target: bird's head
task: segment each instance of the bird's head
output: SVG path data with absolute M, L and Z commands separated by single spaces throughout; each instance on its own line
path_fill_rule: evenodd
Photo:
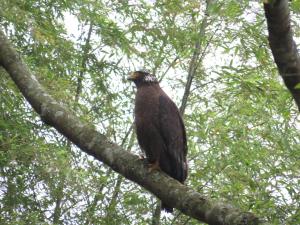
M 127 77 L 127 81 L 128 80 L 132 81 L 138 86 L 145 84 L 151 84 L 158 83 L 157 77 L 149 72 L 141 70 L 138 71 L 133 72 Z

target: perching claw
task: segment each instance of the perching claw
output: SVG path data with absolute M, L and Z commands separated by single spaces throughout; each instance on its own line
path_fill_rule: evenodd
M 155 170 L 161 170 L 160 166 L 159 165 L 159 161 L 158 160 L 153 163 L 149 163 L 148 166 L 148 172 L 151 172 Z

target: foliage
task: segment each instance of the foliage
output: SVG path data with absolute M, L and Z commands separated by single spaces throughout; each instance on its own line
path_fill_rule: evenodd
M 140 153 L 132 129 L 134 88 L 124 80 L 128 72 L 140 67 L 150 68 L 162 80 L 161 84 L 179 107 L 196 43 L 200 43 L 201 56 L 198 61 L 184 117 L 187 129 L 189 145 L 189 164 L 190 174 L 186 184 L 210 197 L 230 202 L 246 211 L 252 211 L 272 224 L 300 224 L 299 199 L 300 148 L 299 119 L 293 101 L 278 76 L 267 42 L 262 6 L 255 1 L 211 1 L 206 11 L 206 1 L 87 1 L 40 1 L 24 0 L 14 1 L 4 0 L 0 9 L 0 27 L 4 30 L 44 87 L 57 99 L 66 104 L 85 120 L 93 121 L 97 128 L 113 141 L 121 145 L 129 151 Z M 0 184 L 0 224 L 150 224 L 156 205 L 156 199 L 140 187 L 122 178 L 105 166 L 82 153 L 55 131 L 42 123 L 2 69 L 0 75 Z M 173 216 L 162 214 L 161 224 L 198 224 L 198 222 L 175 211 Z M 206 16 L 205 36 L 199 36 L 202 21 Z M 300 10 L 296 1 L 290 4 L 295 13 Z M 295 27 L 295 35 L 299 34 L 299 28 Z

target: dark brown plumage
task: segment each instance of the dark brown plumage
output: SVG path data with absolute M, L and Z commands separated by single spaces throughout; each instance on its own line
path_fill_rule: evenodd
M 137 88 L 135 103 L 135 123 L 138 142 L 141 148 L 145 152 L 149 165 L 149 170 L 160 169 L 170 176 L 182 183 L 184 182 L 187 176 L 187 163 L 186 159 L 187 151 L 187 145 L 185 127 L 177 107 L 174 103 L 160 87 L 158 82 L 155 76 L 147 72 L 141 71 L 134 72 L 128 79 L 133 81 L 136 84 Z M 173 211 L 172 207 L 170 207 L 162 203 L 162 208 L 169 212 Z

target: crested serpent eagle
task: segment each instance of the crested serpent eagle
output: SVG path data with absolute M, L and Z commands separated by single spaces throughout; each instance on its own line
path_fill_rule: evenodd
M 154 75 L 144 71 L 135 71 L 127 79 L 134 82 L 137 88 L 135 103 L 135 125 L 138 142 L 142 150 L 146 155 L 149 166 L 149 171 L 160 169 L 168 175 L 182 183 L 186 180 L 187 174 L 187 162 L 186 158 L 187 152 L 187 144 L 185 128 L 182 118 L 176 105 L 161 88 L 155 76 Z M 162 203 L 162 208 L 168 212 L 172 212 L 174 210 L 166 204 Z

